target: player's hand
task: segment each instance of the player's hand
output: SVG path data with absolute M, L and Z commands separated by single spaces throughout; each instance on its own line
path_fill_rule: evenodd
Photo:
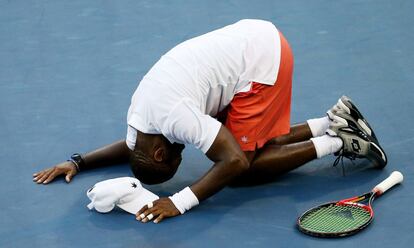
M 164 218 L 173 217 L 179 215 L 180 213 L 173 203 L 169 198 L 161 198 L 153 202 L 153 206 L 149 209 L 147 204 L 143 207 L 141 209 L 137 214 L 136 212 L 136 219 L 144 223 L 148 222 L 153 220 L 154 223 L 158 223 L 164 219 Z
M 66 182 L 69 183 L 73 177 L 77 174 L 77 171 L 75 166 L 72 162 L 68 161 L 66 161 L 55 166 L 41 171 L 33 174 L 33 181 L 39 184 L 47 184 L 52 181 L 56 177 L 64 174 Z

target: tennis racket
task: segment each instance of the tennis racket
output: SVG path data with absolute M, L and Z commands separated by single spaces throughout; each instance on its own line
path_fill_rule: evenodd
M 297 221 L 297 226 L 301 232 L 312 236 L 321 237 L 342 237 L 354 234 L 360 231 L 366 227 L 373 221 L 374 213 L 371 205 L 374 199 L 387 191 L 387 190 L 403 181 L 403 175 L 397 171 L 393 171 L 391 175 L 372 189 L 372 191 L 358 196 L 334 202 L 326 203 L 308 210 L 299 217 Z

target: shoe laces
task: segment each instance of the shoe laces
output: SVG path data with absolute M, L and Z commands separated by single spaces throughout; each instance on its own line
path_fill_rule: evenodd
M 354 154 L 345 154 L 343 153 L 343 149 L 341 149 L 338 154 L 336 159 L 335 160 L 333 164 L 333 167 L 335 167 L 339 165 L 339 164 L 341 165 L 342 175 L 345 176 L 346 176 L 345 173 L 344 158 L 345 158 L 349 159 L 352 163 L 353 165 L 354 163 L 355 158 L 356 160 L 356 155 Z

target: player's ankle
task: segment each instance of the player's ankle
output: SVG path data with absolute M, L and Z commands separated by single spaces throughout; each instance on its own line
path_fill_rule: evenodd
M 316 151 L 317 157 L 317 158 L 321 158 L 327 155 L 333 154 L 341 149 L 343 145 L 343 142 L 341 138 L 337 137 L 332 137 L 328 135 L 323 135 L 323 136 L 311 138 L 311 140 L 313 143 Z
M 307 123 L 312 133 L 312 136 L 315 137 L 323 136 L 328 128 L 330 123 L 328 116 L 326 116 L 324 117 L 312 119 L 307 120 Z

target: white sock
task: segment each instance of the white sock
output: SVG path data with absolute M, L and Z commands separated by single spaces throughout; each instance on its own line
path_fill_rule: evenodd
M 313 142 L 317 154 L 317 158 L 321 158 L 327 155 L 332 154 L 338 151 L 342 148 L 343 144 L 343 143 L 342 139 L 338 137 L 333 137 L 328 135 L 324 135 L 322 136 L 309 139 Z
M 326 117 L 311 119 L 307 120 L 307 123 L 312 133 L 313 138 L 314 137 L 318 137 L 324 135 L 329 126 L 330 122 L 328 116 L 324 116 Z

